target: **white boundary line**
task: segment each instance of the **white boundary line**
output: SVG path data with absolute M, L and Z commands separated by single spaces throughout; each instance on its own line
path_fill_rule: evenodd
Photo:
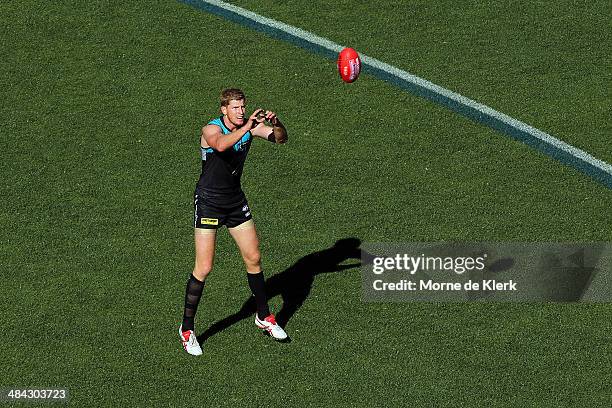
M 612 175 L 612 165 L 598 159 L 584 151 L 568 144 L 557 138 L 525 123 L 511 117 L 483 104 L 477 102 L 459 94 L 444 88 L 424 79 L 392 66 L 376 59 L 360 54 L 361 58 L 365 65 L 370 65 L 404 80 L 415 84 L 436 94 L 441 95 L 460 104 L 474 109 L 488 116 L 495 118 L 504 123 L 514 128 L 530 134 L 537 139 L 556 147 L 578 158 L 591 164 Z
M 604 174 L 605 180 L 612 179 L 612 165 L 596 158 L 588 153 L 536 128 L 468 98 L 414 75 L 376 59 L 360 53 L 363 65 L 369 66 L 437 95 L 441 96 L 460 105 L 477 111 L 488 117 L 492 118 L 516 130 L 527 134 L 541 142 L 581 161 Z M 212 0 L 200 0 L 200 2 L 215 6 L 267 27 L 285 32 L 306 42 L 323 48 L 332 52 L 339 53 L 344 47 L 327 39 L 293 26 L 268 18 L 247 10 L 222 1 Z

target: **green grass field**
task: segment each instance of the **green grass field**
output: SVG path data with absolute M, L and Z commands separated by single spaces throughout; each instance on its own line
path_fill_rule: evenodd
M 281 345 L 260 334 L 249 318 L 207 338 L 201 359 L 184 354 L 176 332 L 182 312 L 185 281 L 193 266 L 192 192 L 200 170 L 198 144 L 199 128 L 218 113 L 218 94 L 224 87 L 239 86 L 249 95 L 249 109 L 261 106 L 277 111 L 289 129 L 290 142 L 282 147 L 255 141 L 242 180 L 258 227 L 267 277 L 284 272 L 303 257 L 331 247 L 338 239 L 357 238 L 363 242 L 508 241 L 612 241 L 612 191 L 584 175 L 490 129 L 365 74 L 351 86 L 339 80 L 334 62 L 175 1 L 118 2 L 22 1 L 0 3 L 2 54 L 0 61 L 1 174 L 0 255 L 2 326 L 0 387 L 66 387 L 75 406 L 273 406 L 610 407 L 612 309 L 609 304 L 508 304 L 362 303 L 359 268 L 316 276 L 308 298 L 286 326 L 292 342 Z M 425 78 L 524 121 L 608 162 L 612 161 L 610 145 L 610 55 L 612 6 L 601 0 L 579 5 L 572 2 L 401 2 L 380 5 L 371 2 L 275 1 L 233 3 L 326 37 Z M 208 280 L 195 324 L 198 333 L 237 311 L 249 295 L 243 264 L 226 230 L 219 234 L 215 270 Z M 282 301 L 276 296 L 270 303 L 278 311 Z

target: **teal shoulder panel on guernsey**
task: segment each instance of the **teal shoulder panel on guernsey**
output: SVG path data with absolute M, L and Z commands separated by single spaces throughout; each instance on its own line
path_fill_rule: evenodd
M 221 128 L 223 133 L 225 134 L 230 133 L 229 131 L 224 125 L 221 117 L 219 117 L 209 121 L 207 124 L 210 125 L 215 125 Z

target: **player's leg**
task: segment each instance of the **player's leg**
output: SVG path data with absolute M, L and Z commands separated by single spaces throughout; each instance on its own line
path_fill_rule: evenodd
M 204 281 L 212 270 L 214 260 L 216 237 L 216 229 L 201 229 L 197 228 L 194 232 L 195 256 L 193 275 L 200 281 Z
M 257 315 L 262 319 L 270 315 L 265 288 L 265 281 L 261 266 L 261 256 L 259 248 L 259 241 L 254 224 L 251 219 L 239 225 L 228 229 L 228 230 L 235 241 L 238 247 L 245 264 L 249 286 L 255 298 L 257 309 Z
M 187 330 L 193 330 L 194 324 L 194 319 L 203 289 L 205 280 L 212 269 L 214 258 L 216 235 L 216 229 L 202 229 L 196 228 L 194 236 L 195 248 L 195 257 L 194 268 L 192 273 L 188 280 L 185 298 L 185 311 L 183 319 L 183 328 Z
M 216 229 L 209 229 L 195 228 L 194 238 L 195 246 L 195 261 L 193 271 L 187 282 L 185 294 L 184 312 L 181 326 L 179 330 L 184 348 L 189 354 L 198 355 L 203 353 L 197 341 L 194 330 L 194 320 L 204 287 L 204 281 L 212 269 L 214 259 L 214 255 L 216 236 Z
M 250 219 L 237 226 L 228 228 L 240 251 L 246 267 L 249 286 L 255 299 L 257 310 L 255 318 L 256 325 L 265 330 L 276 339 L 281 340 L 285 339 L 287 335 L 281 327 L 276 324 L 275 317 L 271 314 L 268 306 L 264 276 L 261 266 L 261 256 L 259 248 L 259 241 L 253 220 Z
M 261 272 L 261 256 L 259 248 L 259 241 L 253 220 L 251 219 L 235 227 L 227 227 L 230 234 L 235 241 L 238 247 L 246 267 L 248 274 L 257 274 Z
M 189 354 L 200 355 L 202 351 L 197 340 L 194 329 L 194 321 L 204 286 L 204 281 L 212 269 L 215 248 L 216 234 L 216 229 L 224 220 L 224 215 L 216 208 L 195 190 L 194 195 L 194 226 L 195 260 L 193 271 L 186 284 L 183 319 L 179 331 L 180 338 L 184 348 Z

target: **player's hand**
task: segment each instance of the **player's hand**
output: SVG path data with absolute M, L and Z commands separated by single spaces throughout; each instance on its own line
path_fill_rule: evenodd
M 265 121 L 270 123 L 274 125 L 276 125 L 277 121 L 277 116 L 275 112 L 270 111 L 266 111 L 265 114 Z
M 263 109 L 256 109 L 250 116 L 246 124 L 246 125 L 250 126 L 249 129 L 252 129 L 265 121 L 265 113 Z

